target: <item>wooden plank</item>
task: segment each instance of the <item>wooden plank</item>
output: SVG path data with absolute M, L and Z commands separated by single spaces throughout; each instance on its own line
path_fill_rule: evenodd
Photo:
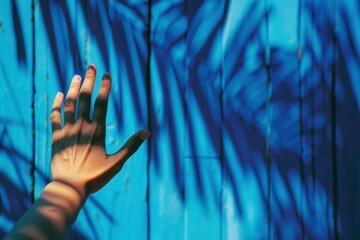
M 359 205 L 360 199 L 360 177 L 359 173 L 360 165 L 360 150 L 358 146 L 360 139 L 360 84 L 359 80 L 360 72 L 360 34 L 358 28 L 360 21 L 360 15 L 359 11 L 360 7 L 359 1 L 349 0 L 351 1 L 335 1 L 334 28 L 336 51 L 335 73 L 333 85 L 334 89 L 333 109 L 335 118 L 333 122 L 336 141 L 337 187 L 337 192 L 338 196 L 337 207 L 338 235 L 339 239 L 360 239 L 360 233 L 357 222 L 360 222 L 360 209 Z
M 321 3 L 316 1 L 304 1 L 301 20 L 302 28 L 299 33 L 302 35 L 302 44 L 299 56 L 300 66 L 300 76 L 302 79 L 302 95 L 303 102 L 302 107 L 303 137 L 302 142 L 304 166 L 303 191 L 304 196 L 303 203 L 304 235 L 308 238 L 324 238 L 331 239 L 335 238 L 334 213 L 336 199 L 334 189 L 334 180 L 333 149 L 332 145 L 331 128 L 332 123 L 331 116 L 331 92 L 332 66 L 335 58 L 332 35 L 332 20 L 334 16 L 334 1 L 326 1 Z
M 34 131 L 33 126 L 33 85 L 32 71 L 33 65 L 33 53 L 32 10 L 31 1 L 2 1 L 0 9 L 0 102 L 0 214 L 0 238 L 3 238 L 6 233 L 11 229 L 13 225 L 29 207 L 32 201 L 33 179 L 33 135 Z
M 65 2 L 57 4 L 44 1 L 35 1 L 35 27 L 36 31 L 35 38 L 35 58 L 36 62 L 35 69 L 35 85 L 36 93 L 35 97 L 36 135 L 36 156 L 35 160 L 37 171 L 36 171 L 35 194 L 38 197 L 47 183 L 51 178 L 50 168 L 51 158 L 51 140 L 50 115 L 52 102 L 57 92 L 60 91 L 66 95 L 70 82 L 75 71 L 74 66 L 76 65 L 74 62 L 76 52 L 73 48 L 77 46 L 70 40 L 77 37 L 70 35 L 75 33 L 75 27 L 71 23 L 70 17 L 76 10 L 74 6 L 68 6 Z
M 332 209 L 331 197 L 332 193 L 332 184 L 328 177 L 332 175 L 332 167 L 330 163 L 331 155 L 330 140 L 326 136 L 326 125 L 329 124 L 328 116 L 329 112 L 329 91 L 325 84 L 326 80 L 322 76 L 323 67 L 329 64 L 328 57 L 324 57 L 321 45 L 328 45 L 330 39 L 326 33 L 322 32 L 326 11 L 314 2 L 304 1 L 301 7 L 300 27 L 299 31 L 300 41 L 298 53 L 299 67 L 300 72 L 299 79 L 299 93 L 301 101 L 302 111 L 300 116 L 302 131 L 301 138 L 302 158 L 304 163 L 303 168 L 303 184 L 302 215 L 304 220 L 303 231 L 304 238 L 333 238 Z M 328 78 L 329 74 L 324 77 Z
M 146 67 L 148 62 L 147 35 L 147 1 L 139 0 L 129 2 L 109 1 L 109 3 L 102 3 L 95 1 L 88 5 L 89 43 L 88 61 L 99 63 L 99 75 L 108 70 L 112 76 L 112 91 L 109 101 L 107 120 L 107 133 L 106 146 L 108 153 L 113 153 L 118 150 L 133 133 L 142 128 L 148 128 L 147 79 Z M 93 199 L 98 201 L 102 208 L 97 210 L 97 216 L 103 211 L 107 211 L 107 219 L 103 216 L 100 220 L 102 234 L 103 238 L 114 239 L 146 239 L 148 235 L 148 204 L 147 199 L 148 177 L 148 147 L 146 142 L 124 166 L 120 173 L 103 189 L 94 195 Z M 89 210 L 93 211 L 95 207 L 90 205 Z
M 223 79 L 223 110 L 224 122 L 222 127 L 223 131 L 223 152 L 224 156 L 223 167 L 223 187 L 222 206 L 223 210 L 222 219 L 222 239 L 268 239 L 268 208 L 267 204 L 268 198 L 268 181 L 265 149 L 268 123 L 266 108 L 267 94 L 267 75 L 264 58 L 266 47 L 266 35 L 265 6 L 264 2 L 254 1 L 229 1 L 226 13 L 226 19 L 224 24 L 223 45 L 224 50 Z
M 103 2 L 87 1 L 78 1 L 73 8 L 76 9 L 76 15 L 72 16 L 73 21 L 76 25 L 78 39 L 75 41 L 80 53 L 80 75 L 84 77 L 87 66 L 91 63 L 95 64 L 97 69 L 97 75 L 94 87 L 92 99 L 92 106 L 93 106 L 100 85 L 102 74 L 106 71 L 111 73 L 109 67 L 108 48 L 108 43 L 107 39 L 112 36 L 108 33 L 111 31 L 110 24 L 108 20 L 108 9 Z M 111 191 L 102 190 L 90 196 L 86 204 L 80 213 L 78 219 L 74 225 L 74 230 L 70 234 L 72 238 L 81 238 L 80 232 L 88 238 L 105 239 L 109 239 L 113 226 L 117 226 L 114 222 L 118 214 L 114 211 L 115 207 L 110 208 L 106 207 L 111 205 L 112 196 Z M 112 135 L 107 134 L 106 140 Z M 89 114 L 92 115 L 92 108 Z M 108 112 L 111 111 L 109 106 Z M 110 121 L 107 118 L 107 123 Z
M 84 43 L 86 35 L 85 21 L 85 17 L 83 9 L 79 2 L 75 1 L 52 2 L 51 1 L 35 1 L 35 57 L 36 61 L 35 70 L 35 82 L 36 94 L 35 99 L 36 133 L 36 152 L 35 161 L 36 165 L 35 186 L 35 193 L 36 197 L 40 195 L 44 187 L 51 178 L 50 168 L 51 158 L 51 132 L 49 119 L 53 98 L 59 90 L 66 95 L 71 79 L 75 73 L 79 74 L 83 77 L 86 67 L 82 59 L 84 59 L 85 47 Z M 86 206 L 80 213 L 74 226 L 68 236 L 73 239 L 83 239 L 89 236 L 97 236 L 99 229 L 95 228 L 93 222 L 95 218 L 89 220 L 83 212 L 87 211 Z
M 225 6 L 225 1 L 187 1 L 187 16 L 188 20 L 187 43 L 187 55 L 186 60 L 188 77 L 186 87 L 186 147 L 185 151 L 186 156 L 184 185 L 185 189 L 185 238 L 194 239 L 204 238 L 209 239 L 221 239 L 221 197 L 222 177 L 221 164 L 222 159 L 221 140 L 221 126 L 222 122 L 221 107 L 221 86 L 222 52 L 221 42 L 222 36 L 222 28 Z M 209 19 L 208 13 L 212 13 Z
M 299 1 L 293 1 L 285 5 L 283 2 L 276 0 L 269 0 L 269 36 L 270 58 L 270 97 L 269 112 L 271 121 L 269 138 L 270 154 L 270 179 L 271 183 L 270 190 L 271 228 L 271 237 L 275 239 L 283 238 L 288 239 L 303 238 L 305 233 L 303 212 L 304 204 L 304 177 L 305 179 L 303 152 L 302 153 L 303 127 L 302 119 L 303 115 L 301 90 L 299 86 L 302 80 L 299 76 L 299 64 L 297 54 L 299 42 L 298 28 L 299 24 Z
M 150 98 L 151 106 L 149 110 L 151 119 L 151 153 L 149 169 L 149 235 L 149 239 L 184 239 L 184 220 L 184 168 L 186 120 L 185 105 L 185 89 L 187 76 L 185 63 L 187 46 L 186 41 L 187 22 L 186 15 L 186 1 L 172 1 L 164 0 L 152 3 L 151 10 L 151 41 L 150 80 Z
M 97 75 L 94 87 L 92 99 L 92 106 L 93 106 L 100 85 L 102 74 L 106 71 L 110 71 L 108 57 L 108 52 L 107 48 L 108 44 L 107 39 L 111 36 L 108 31 L 111 31 L 110 24 L 108 20 L 108 9 L 103 2 L 87 1 L 78 1 L 75 3 L 69 2 L 66 4 L 76 11 L 70 11 L 72 22 L 76 31 L 76 38 L 74 43 L 78 52 L 78 61 L 74 64 L 78 64 L 79 74 L 84 77 L 87 66 L 91 63 L 95 64 L 97 69 Z M 114 222 L 117 216 L 116 211 L 112 212 L 113 208 L 108 208 L 111 204 L 112 193 L 103 189 L 96 193 L 90 196 L 87 202 L 81 211 L 71 233 L 68 235 L 71 238 L 81 239 L 83 235 L 87 238 L 108 239 L 111 233 L 112 227 L 115 226 Z M 92 114 L 92 107 L 90 113 L 90 117 Z M 107 133 L 106 140 L 109 136 Z M 101 194 L 102 198 L 98 198 Z M 108 112 L 111 111 L 109 107 Z

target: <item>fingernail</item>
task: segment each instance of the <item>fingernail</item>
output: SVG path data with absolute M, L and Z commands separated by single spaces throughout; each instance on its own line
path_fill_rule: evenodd
M 140 139 L 144 142 L 150 135 L 151 134 L 150 131 L 146 130 L 143 130 L 141 134 L 140 135 Z
M 78 82 L 82 79 L 81 78 L 79 75 L 75 75 L 74 77 L 74 81 L 77 82 Z
M 88 66 L 87 73 L 93 74 L 92 73 L 96 72 L 96 68 L 94 64 L 91 64 Z
M 59 99 L 63 97 L 63 94 L 61 92 L 57 92 L 56 97 L 57 98 Z
M 107 72 L 105 73 L 104 74 L 102 78 L 102 80 L 111 80 L 111 75 Z

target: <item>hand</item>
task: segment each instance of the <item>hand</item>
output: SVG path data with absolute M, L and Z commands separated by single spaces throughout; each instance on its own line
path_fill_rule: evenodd
M 51 114 L 52 132 L 52 156 L 51 169 L 53 180 L 67 184 L 76 189 L 81 195 L 86 196 L 99 190 L 120 171 L 125 162 L 140 146 L 143 142 L 151 133 L 147 130 L 140 130 L 131 137 L 118 152 L 112 155 L 107 155 L 105 148 L 105 130 L 107 106 L 108 98 L 111 86 L 111 77 L 108 72 L 103 75 L 99 92 L 96 99 L 92 119 L 89 118 L 91 99 L 96 73 L 96 67 L 93 65 L 89 65 L 84 82 L 81 87 L 81 77 L 76 74 L 73 78 L 65 100 L 64 115 L 64 126 L 62 126 L 61 113 L 62 103 L 64 98 L 62 93 L 58 93 L 54 100 Z M 75 119 L 76 105 L 78 99 L 77 119 Z
M 131 137 L 118 152 L 112 155 L 107 155 L 105 148 L 105 130 L 107 103 L 111 85 L 111 77 L 107 72 L 103 76 L 100 89 L 95 103 L 93 119 L 89 118 L 91 99 L 96 73 L 95 65 L 89 65 L 83 85 L 81 87 L 81 78 L 77 74 L 73 77 L 71 85 L 66 97 L 64 113 L 64 126 L 62 126 L 61 113 L 63 98 L 63 93 L 58 93 L 53 103 L 51 118 L 53 135 L 52 140 L 52 157 L 51 168 L 53 179 L 45 188 L 41 195 L 27 212 L 22 217 L 6 237 L 6 239 L 65 239 L 67 232 L 75 221 L 80 210 L 89 195 L 102 187 L 114 176 L 119 172 L 125 162 L 140 146 L 151 133 L 147 130 L 140 130 Z M 77 119 L 75 119 L 76 103 L 79 97 Z

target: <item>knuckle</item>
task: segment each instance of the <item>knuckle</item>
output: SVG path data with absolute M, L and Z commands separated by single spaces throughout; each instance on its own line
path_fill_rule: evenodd
M 103 88 L 110 88 L 110 81 L 101 81 L 101 83 L 100 87 Z
M 56 99 L 58 98 L 54 99 L 53 103 L 53 107 L 55 107 L 61 105 L 62 100 L 60 99 Z
M 67 99 L 65 103 L 65 108 L 70 108 L 74 106 L 75 106 L 75 104 L 73 100 L 71 99 Z
M 106 98 L 100 96 L 96 99 L 95 104 L 96 108 L 100 110 L 100 111 L 104 111 L 105 110 L 106 112 L 108 102 Z
M 82 89 L 79 95 L 79 100 L 84 100 L 86 101 L 90 100 L 91 96 L 91 92 L 86 89 Z
M 56 112 L 52 112 L 50 116 L 50 121 L 53 122 L 57 121 L 58 117 L 58 113 Z
M 75 81 L 71 82 L 70 86 L 69 91 L 77 91 L 75 90 L 79 87 L 79 83 L 77 82 L 73 82 Z
M 57 134 L 53 134 L 52 139 L 52 143 L 56 143 L 60 141 L 62 139 L 62 135 L 59 133 L 55 133 Z

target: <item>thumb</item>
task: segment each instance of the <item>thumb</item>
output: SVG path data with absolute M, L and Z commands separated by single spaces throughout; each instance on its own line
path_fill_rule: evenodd
M 120 149 L 120 150 L 115 153 L 111 155 L 109 155 L 110 160 L 115 162 L 117 163 L 121 163 L 121 167 L 131 155 L 135 153 L 144 141 L 150 136 L 150 132 L 146 129 L 142 129 L 137 132 L 130 137 L 126 142 Z

